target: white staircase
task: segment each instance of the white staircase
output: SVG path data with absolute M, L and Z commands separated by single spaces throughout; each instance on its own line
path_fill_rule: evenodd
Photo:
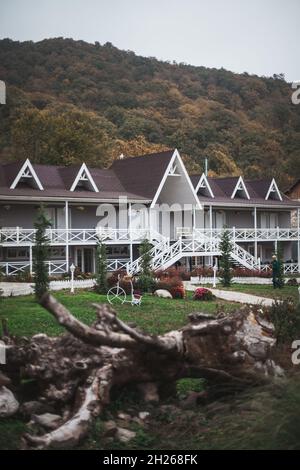
M 236 243 L 232 243 L 232 250 L 231 257 L 234 264 L 242 265 L 244 267 L 253 270 L 260 270 L 261 266 L 260 261 L 258 260 L 252 255 L 251 254 Z
M 168 239 L 163 240 L 154 244 L 154 245 L 150 252 L 152 259 L 152 267 L 154 271 L 161 269 L 166 269 L 178 261 L 183 257 L 202 256 L 221 256 L 220 246 L 221 237 L 210 238 L 206 236 L 198 236 L 193 238 L 179 238 L 175 243 L 170 243 Z M 236 243 L 232 243 L 232 247 L 231 258 L 234 263 L 252 270 L 260 269 L 260 262 L 253 256 Z M 141 256 L 134 261 L 127 264 L 127 272 L 130 274 L 137 274 L 141 268 Z

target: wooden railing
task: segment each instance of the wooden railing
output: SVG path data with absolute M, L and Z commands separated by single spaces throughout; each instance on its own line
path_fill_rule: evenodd
M 132 229 L 132 228 L 121 229 L 103 228 L 96 228 L 94 229 L 48 229 L 46 232 L 50 245 L 63 245 L 67 244 L 72 245 L 95 245 L 99 239 L 103 240 L 106 244 L 113 243 L 123 243 L 137 242 L 147 238 L 147 239 L 159 242 L 165 238 L 162 235 L 153 229 L 143 228 Z M 0 245 L 7 246 L 29 246 L 35 243 L 35 229 L 25 229 L 18 227 L 0 228 Z

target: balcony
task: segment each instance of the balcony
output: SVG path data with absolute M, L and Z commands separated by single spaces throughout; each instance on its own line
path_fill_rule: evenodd
M 10 276 L 24 274 L 28 272 L 32 274 L 33 270 L 32 262 L 31 264 L 30 261 L 15 261 L 11 262 L 0 262 L 0 271 L 3 275 Z M 54 276 L 63 274 L 67 272 L 67 265 L 66 260 L 54 260 L 45 262 L 50 276 Z M 107 272 L 113 272 L 122 269 L 126 269 L 128 263 L 130 259 L 119 258 L 121 259 L 107 259 Z
M 94 229 L 49 229 L 46 231 L 50 245 L 95 245 L 100 239 L 107 244 L 122 243 L 137 243 L 146 238 L 152 240 L 160 242 L 164 237 L 157 232 L 151 229 L 134 229 L 130 228 L 124 229 L 100 228 L 96 228 Z M 0 245 L 5 246 L 29 246 L 34 244 L 36 229 L 25 229 L 18 227 L 0 228 Z
M 256 229 L 254 228 L 228 228 L 231 239 L 234 242 L 249 242 L 272 241 L 296 241 L 300 239 L 300 229 L 290 228 L 283 228 L 278 227 L 269 229 L 261 228 Z M 184 228 L 177 228 L 177 236 L 182 237 L 200 239 L 220 239 L 224 229 L 200 229 L 196 228 L 192 230 L 182 227 Z
M 100 238 L 105 244 L 116 244 L 137 243 L 146 238 L 158 242 L 166 241 L 166 237 L 151 228 L 140 228 L 134 229 L 130 228 L 122 229 L 103 228 L 87 229 L 70 229 L 50 229 L 46 231 L 51 245 L 95 245 Z M 232 228 L 228 229 L 233 242 L 297 241 L 300 241 L 300 229 L 292 228 L 277 228 L 268 229 L 240 228 Z M 0 229 L 0 246 L 29 246 L 34 244 L 35 236 L 35 229 L 25 229 L 18 227 L 9 227 Z M 203 241 L 208 240 L 219 240 L 224 229 L 206 229 L 183 227 L 176 228 L 176 238 L 184 237 L 183 238 L 199 240 Z

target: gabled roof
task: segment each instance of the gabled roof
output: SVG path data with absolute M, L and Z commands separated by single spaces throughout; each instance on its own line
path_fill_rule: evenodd
M 231 199 L 233 199 L 237 197 L 237 195 L 241 196 L 240 192 L 241 193 L 244 194 L 249 201 L 250 197 L 246 186 L 242 177 L 243 176 L 240 176 L 235 187 L 231 196 Z
M 88 168 L 85 163 L 83 163 L 80 168 L 80 169 L 77 174 L 70 189 L 70 191 L 75 191 L 80 184 L 82 182 L 83 186 L 90 190 L 95 192 L 99 192 L 98 188 L 95 183 L 92 177 Z
M 201 176 L 199 181 L 195 188 L 196 193 L 200 192 L 199 193 L 205 196 L 205 195 L 209 195 L 210 197 L 214 198 L 214 195 L 205 173 L 204 172 Z
M 226 177 L 222 178 L 214 177 L 207 177 L 207 180 L 213 193 L 214 198 L 198 193 L 198 196 L 201 203 L 206 204 L 234 206 L 232 205 L 250 206 L 258 205 L 265 206 L 296 206 L 300 205 L 283 194 L 284 193 L 279 192 L 281 196 L 281 200 L 270 199 L 265 200 L 272 182 L 272 178 L 257 180 L 243 180 L 249 196 L 249 198 L 242 198 L 232 199 L 233 193 L 238 184 L 240 177 Z M 201 175 L 193 175 L 191 179 L 195 187 L 198 185 Z
M 265 199 L 268 200 L 271 198 L 272 199 L 278 199 L 281 201 L 282 201 L 282 197 L 279 190 L 276 182 L 274 178 L 273 178 L 270 185 L 267 193 Z M 272 195 L 273 193 L 273 197 Z
M 152 201 L 151 207 L 154 207 L 158 200 L 161 193 L 164 188 L 165 184 L 169 181 L 167 178 L 179 176 L 182 177 L 180 181 L 177 186 L 182 184 L 182 178 L 184 179 L 186 186 L 184 187 L 189 189 L 189 194 L 185 192 L 185 196 L 190 200 L 190 196 L 192 196 L 193 203 L 197 203 L 196 204 L 200 210 L 202 208 L 196 192 L 191 181 L 184 164 L 177 149 L 175 149 L 158 187 L 154 197 Z M 184 201 L 175 201 L 184 203 Z M 176 182 L 172 182 L 175 184 L 176 186 Z M 172 186 L 174 188 L 173 183 Z
M 96 198 L 103 199 L 118 199 L 119 196 L 127 196 L 129 199 L 149 202 L 153 200 L 170 162 L 174 154 L 175 150 L 167 150 L 167 151 L 134 157 L 130 157 L 116 160 L 109 169 L 87 168 L 85 164 L 65 167 L 50 165 L 33 164 L 33 166 L 44 188 L 44 192 L 43 196 L 48 197 Z M 22 163 L 18 162 L 0 166 L 0 194 L 8 196 L 28 196 L 33 197 L 38 193 L 32 188 L 23 186 L 19 188 L 15 188 L 13 191 L 9 189 L 12 181 L 22 166 Z M 83 171 L 87 177 L 87 182 L 91 188 L 80 187 L 80 191 L 76 191 L 76 186 Z M 93 189 L 93 195 L 89 189 Z M 192 191 L 195 190 L 191 184 Z
M 0 195 L 7 197 L 34 198 L 69 198 L 78 199 L 117 200 L 119 196 L 125 196 L 131 200 L 143 202 L 147 200 L 142 196 L 126 190 L 113 171 L 95 168 L 90 168 L 89 171 L 95 184 L 100 192 L 92 192 L 84 188 L 79 191 L 69 191 L 82 165 L 78 165 L 66 167 L 51 165 L 34 164 L 32 165 L 44 189 L 42 193 L 36 189 L 23 184 L 18 185 L 15 189 L 10 189 L 11 185 L 22 166 L 24 162 L 14 162 L 8 164 L 0 165 Z
M 121 182 L 124 188 L 152 200 L 154 197 L 166 171 L 172 157 L 174 153 L 174 149 L 161 152 L 144 155 L 136 157 L 131 157 L 115 160 L 109 169 L 114 172 Z
M 16 176 L 12 182 L 10 186 L 10 189 L 15 189 L 18 185 L 19 183 L 24 182 L 26 185 L 27 183 L 31 186 L 35 187 L 40 190 L 43 190 L 43 187 L 29 159 L 27 159 L 23 164 L 19 170 Z
M 300 186 L 300 178 L 299 178 L 289 187 L 288 188 L 285 192 L 286 195 L 289 195 L 299 184 Z

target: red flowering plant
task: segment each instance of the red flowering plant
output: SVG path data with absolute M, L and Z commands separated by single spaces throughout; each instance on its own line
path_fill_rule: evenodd
M 215 297 L 209 289 L 202 287 L 200 287 L 195 290 L 193 297 L 194 300 L 207 301 L 213 300 Z
M 181 299 L 185 298 L 186 293 L 185 290 L 184 286 L 177 286 L 170 288 L 170 292 L 173 298 L 176 299 Z

